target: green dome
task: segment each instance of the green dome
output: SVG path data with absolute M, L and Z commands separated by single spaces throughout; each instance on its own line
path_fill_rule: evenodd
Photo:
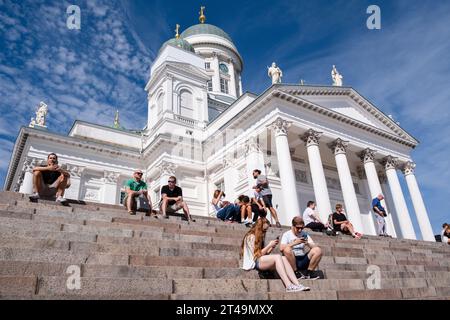
M 181 48 L 182 49 L 190 52 L 195 53 L 195 51 L 191 44 L 187 41 L 181 38 L 177 39 L 176 38 L 172 38 L 164 43 L 159 51 L 160 52 L 168 45 L 170 45 Z
M 186 38 L 193 35 L 208 34 L 214 35 L 227 39 L 228 41 L 233 42 L 230 36 L 225 32 L 221 29 L 213 25 L 207 24 L 198 24 L 193 26 L 192 26 L 185 30 L 181 35 L 184 38 Z

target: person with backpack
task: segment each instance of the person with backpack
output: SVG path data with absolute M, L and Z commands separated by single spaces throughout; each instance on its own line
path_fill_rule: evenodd
M 381 236 L 386 237 L 390 237 L 386 232 L 386 224 L 385 217 L 387 217 L 386 209 L 382 206 L 381 202 L 384 198 L 385 197 L 381 194 L 380 193 L 377 197 L 372 200 L 372 208 L 375 213 L 378 229 L 378 235 Z

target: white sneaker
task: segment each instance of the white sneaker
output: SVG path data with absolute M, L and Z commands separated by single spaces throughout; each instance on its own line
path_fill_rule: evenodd
M 56 200 L 56 202 L 60 203 L 64 203 L 67 202 L 67 199 L 63 198 L 65 197 L 59 196 L 58 196 Z
M 33 201 L 41 199 L 40 198 L 40 197 L 38 193 L 33 193 L 33 194 L 29 196 L 29 200 Z
M 306 287 L 300 284 L 301 285 L 294 285 L 292 284 L 287 287 L 286 288 L 286 292 L 297 292 L 304 291 L 308 291 L 311 289 L 308 287 Z

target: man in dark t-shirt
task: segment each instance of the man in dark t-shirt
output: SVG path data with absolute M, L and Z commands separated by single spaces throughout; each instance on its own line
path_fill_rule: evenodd
M 29 196 L 29 199 L 36 202 L 41 196 L 46 197 L 52 197 L 56 196 L 56 202 L 60 203 L 64 203 L 67 201 L 64 197 L 65 190 L 70 187 L 70 180 L 69 182 L 70 175 L 68 171 L 58 164 L 58 156 L 54 153 L 50 153 L 47 158 L 47 163 L 36 167 L 33 170 L 33 194 Z
M 359 239 L 361 238 L 362 234 L 358 233 L 360 232 L 355 232 L 353 225 L 349 222 L 345 214 L 344 215 L 343 207 L 341 204 L 337 204 L 336 207 L 336 212 L 334 212 L 332 216 L 333 222 L 333 226 L 335 231 L 338 231 L 351 234 L 354 238 Z
M 174 213 L 182 209 L 184 213 L 186 220 L 190 221 L 195 222 L 190 215 L 188 205 L 183 201 L 182 190 L 180 187 L 176 186 L 176 177 L 172 176 L 168 180 L 168 185 L 163 186 L 161 189 L 161 211 L 164 218 L 168 218 L 167 213 Z

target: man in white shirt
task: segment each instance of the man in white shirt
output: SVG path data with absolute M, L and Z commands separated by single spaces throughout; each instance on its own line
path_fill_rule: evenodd
M 316 205 L 314 201 L 308 201 L 307 206 L 303 214 L 303 219 L 305 224 L 305 228 L 308 228 L 314 231 L 318 231 L 321 232 L 327 229 L 328 225 L 329 224 L 323 224 L 318 215 L 315 211 Z
M 288 231 L 283 234 L 281 241 L 280 249 L 289 262 L 296 274 L 296 276 L 302 279 L 311 279 L 315 280 L 320 278 L 315 271 L 317 269 L 322 257 L 322 250 L 317 246 L 309 235 L 303 231 L 305 224 L 302 218 L 297 216 L 293 218 L 291 230 Z

